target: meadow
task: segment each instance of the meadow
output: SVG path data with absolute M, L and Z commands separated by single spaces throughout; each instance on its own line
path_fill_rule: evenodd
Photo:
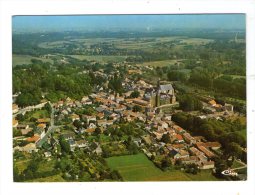
M 191 175 L 179 170 L 171 170 L 163 172 L 163 171 L 156 167 L 155 166 L 145 155 L 140 153 L 141 154 L 123 156 L 111 157 L 106 159 L 108 166 L 113 170 L 118 170 L 122 177 L 123 177 L 124 181 L 190 181 L 195 180 L 200 181 L 198 180 L 208 181 L 212 181 L 217 180 L 216 178 L 212 176 L 210 171 L 202 171 L 196 175 Z
M 117 62 L 121 62 L 125 60 L 126 58 L 126 56 L 117 56 L 101 55 L 90 55 L 92 56 L 84 55 L 69 55 L 69 56 L 79 60 L 83 60 L 94 61 L 101 63 Z
M 23 55 L 13 54 L 12 59 L 12 65 L 14 66 L 26 64 L 32 64 L 31 60 L 33 59 L 40 60 L 44 62 L 48 62 L 52 63 L 54 62 L 50 59 L 41 58 L 28 55 Z

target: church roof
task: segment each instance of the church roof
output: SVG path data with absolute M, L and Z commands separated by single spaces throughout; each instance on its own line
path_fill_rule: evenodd
M 159 86 L 159 90 L 164 91 L 173 90 L 173 88 L 171 84 L 167 84 L 165 85 L 161 85 Z

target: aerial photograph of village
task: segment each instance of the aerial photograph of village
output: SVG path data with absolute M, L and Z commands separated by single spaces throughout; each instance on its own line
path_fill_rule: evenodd
M 190 15 L 102 15 L 48 16 L 12 16 L 12 75 L 13 87 L 12 92 L 13 182 L 79 182 L 178 181 L 234 181 L 247 179 L 246 92 L 246 31 L 244 14 L 210 14 Z

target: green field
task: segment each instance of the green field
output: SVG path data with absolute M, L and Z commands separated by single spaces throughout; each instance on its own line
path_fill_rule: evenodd
M 243 167 L 244 165 L 236 160 L 232 163 L 234 164 L 231 166 L 232 169 L 237 168 Z
M 24 171 L 27 167 L 30 161 L 30 159 L 26 159 L 28 160 L 19 160 L 14 162 L 14 167 L 15 165 L 18 169 L 20 173 L 21 172 Z
M 129 155 L 125 156 L 111 157 L 106 159 L 108 166 L 113 170 L 118 170 L 122 176 L 125 182 L 126 181 L 194 181 L 203 181 L 201 180 L 208 181 L 212 181 L 217 180 L 216 178 L 211 175 L 210 171 L 202 171 L 197 175 L 191 175 L 178 170 L 173 170 L 164 172 L 159 169 L 156 167 L 154 165 L 144 154 L 139 154 L 135 155 Z
M 94 61 L 101 63 L 110 62 L 120 62 L 125 60 L 126 58 L 126 56 L 114 56 L 98 55 L 89 56 L 83 55 L 68 55 L 71 57 L 75 58 L 79 60 L 83 60 Z
M 45 110 L 37 110 L 39 111 L 35 111 L 31 117 L 33 117 L 37 119 L 40 118 L 48 118 L 49 116 L 48 112 Z
M 141 65 L 146 66 L 161 67 L 166 66 L 173 65 L 178 62 L 183 60 L 164 60 L 162 61 L 154 61 L 141 63 Z
M 28 55 L 21 55 L 13 54 L 12 57 L 12 62 L 13 66 L 27 64 L 31 64 L 31 60 L 34 59 L 40 60 L 44 62 L 48 62 L 52 63 L 53 61 L 51 59 L 47 59 L 43 58 L 35 57 Z
M 65 180 L 60 176 L 62 175 L 55 175 L 51 176 L 42 178 L 39 178 L 31 180 L 27 180 L 26 182 L 65 182 Z

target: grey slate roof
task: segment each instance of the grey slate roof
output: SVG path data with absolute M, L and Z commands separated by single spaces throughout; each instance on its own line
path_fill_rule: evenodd
M 171 84 L 168 84 L 164 85 L 160 85 L 159 89 L 160 91 L 164 91 L 173 90 L 173 88 Z

